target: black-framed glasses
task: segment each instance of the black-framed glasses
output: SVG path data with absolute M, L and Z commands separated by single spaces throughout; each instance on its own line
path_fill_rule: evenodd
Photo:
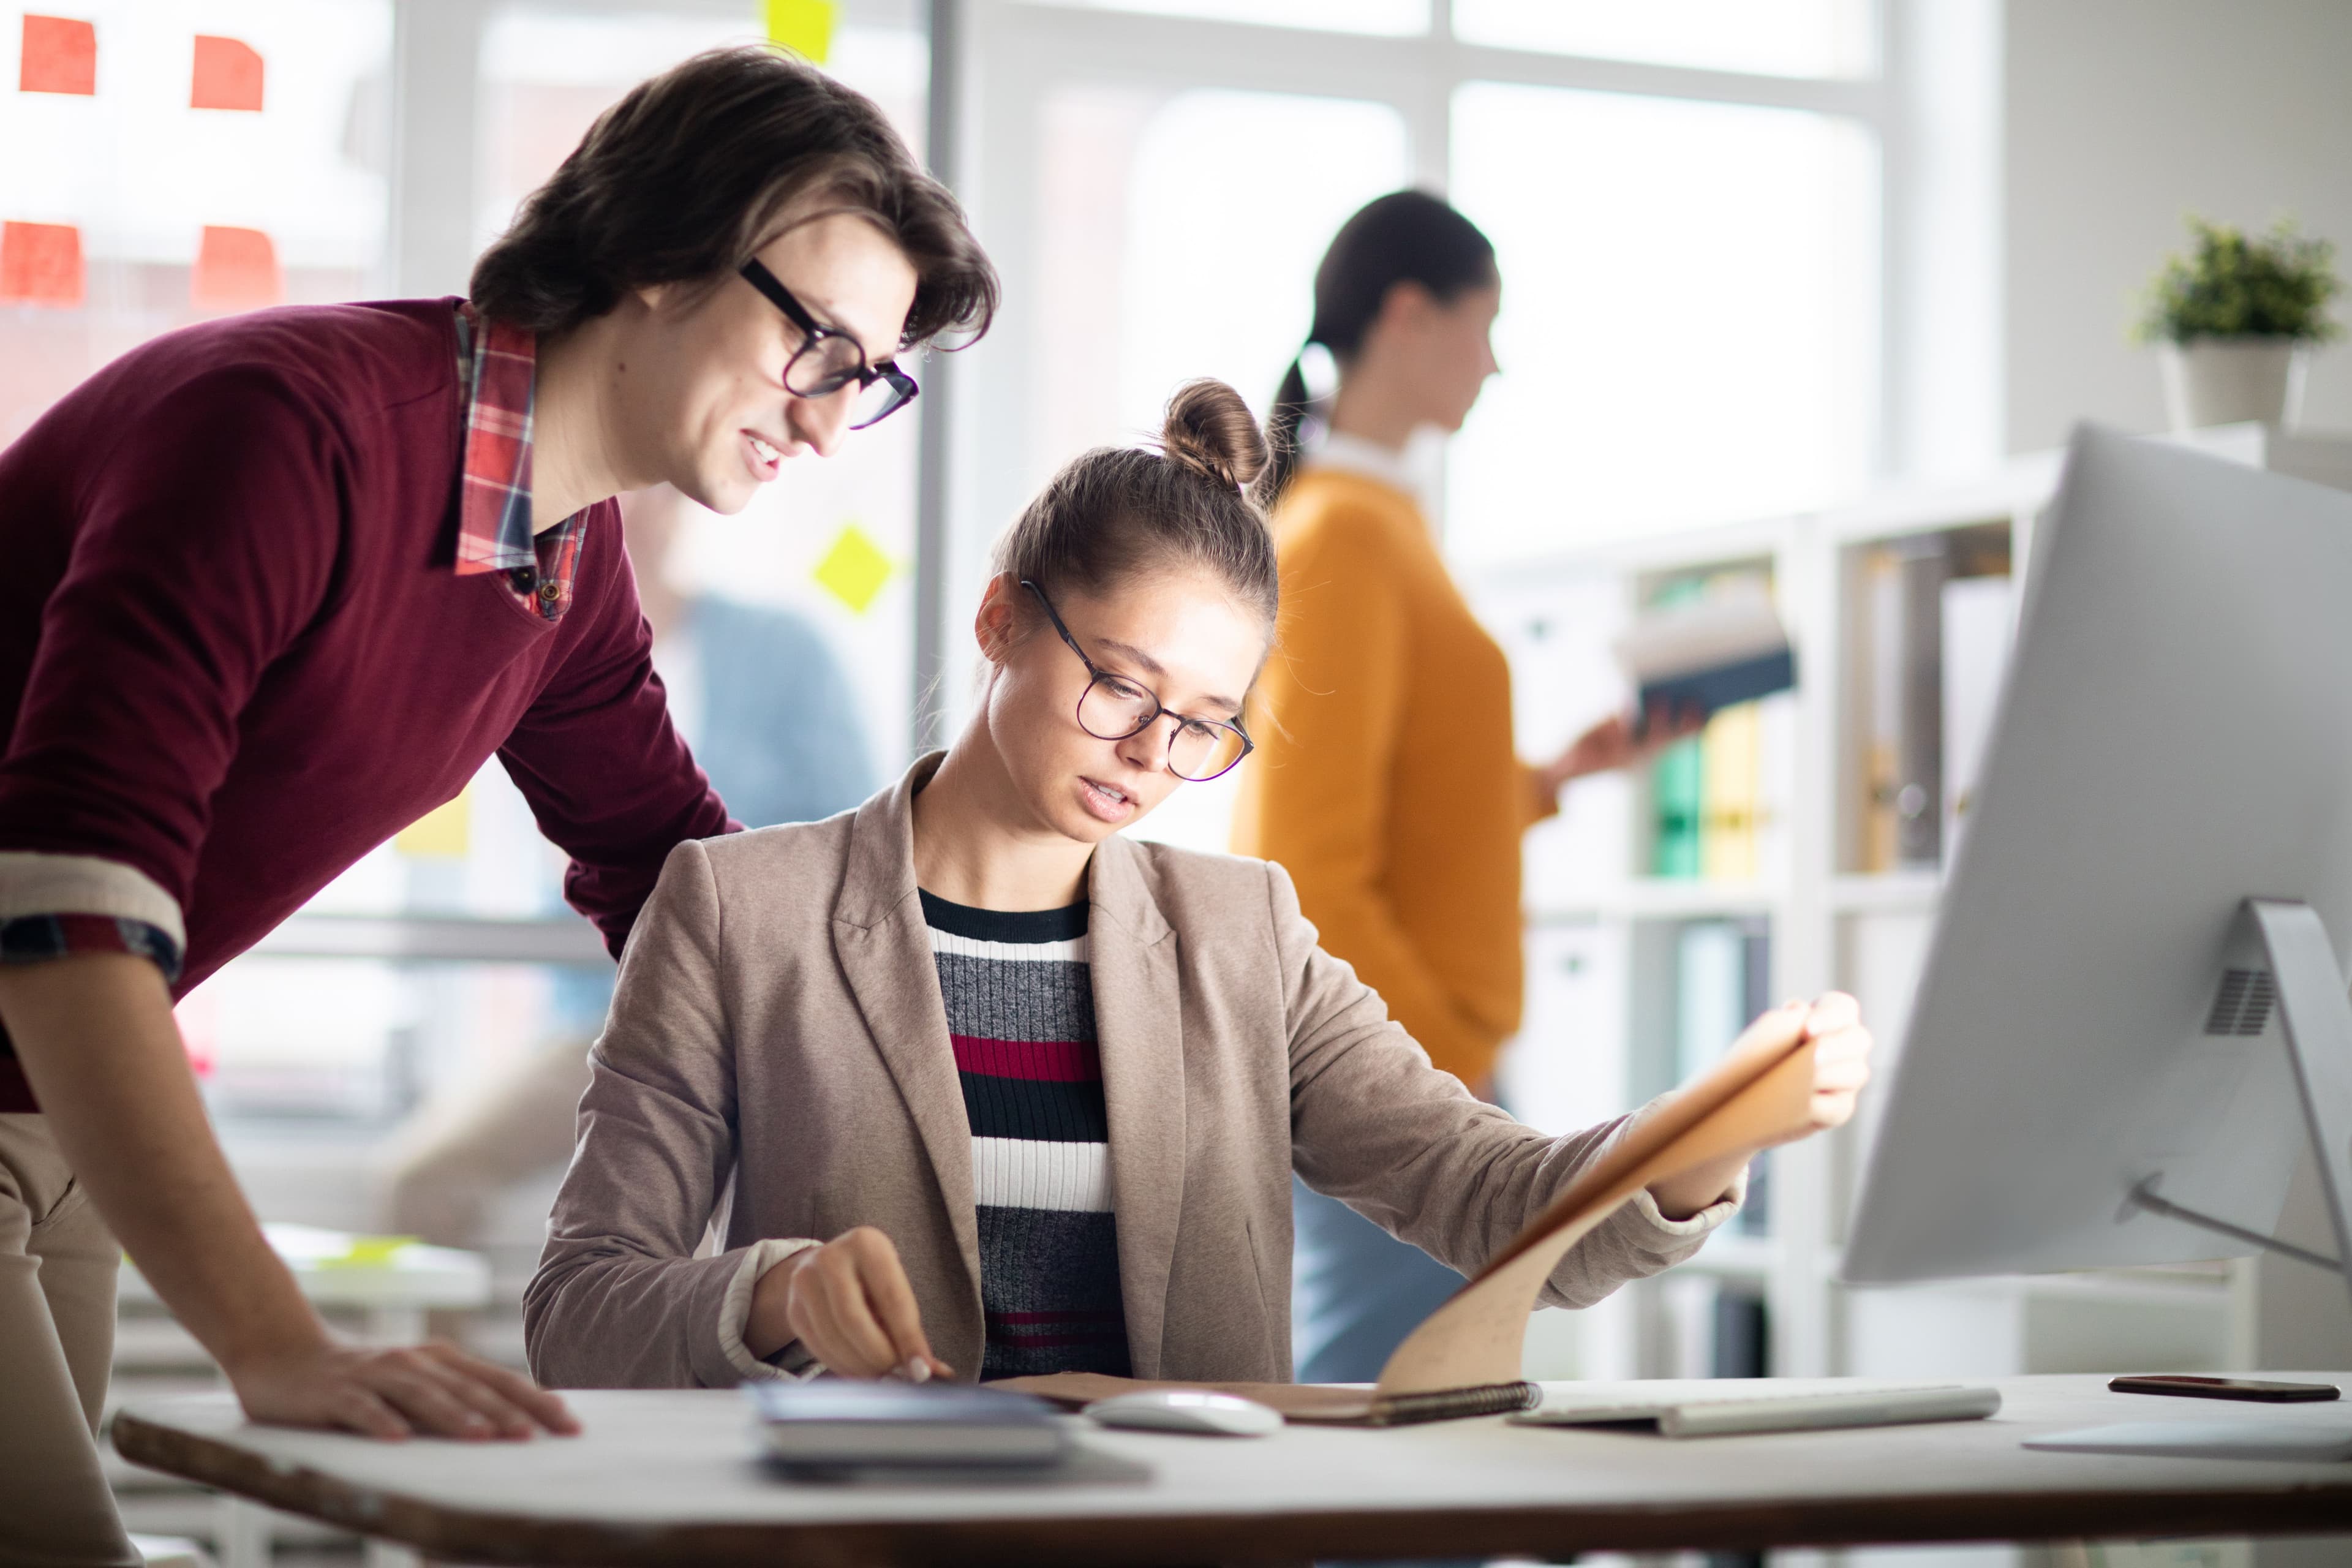
M 1166 764 L 1172 774 L 1189 782 L 1207 782 L 1232 769 L 1254 748 L 1254 743 L 1238 723 L 1192 718 L 1167 710 L 1150 689 L 1097 666 L 1072 635 L 1037 583 L 1024 578 L 1020 584 L 1034 595 L 1063 640 L 1084 664 L 1092 678 L 1076 708 L 1079 727 L 1097 739 L 1122 742 L 1152 726 L 1163 714 L 1177 721 L 1167 750 Z
M 861 389 L 853 405 L 848 428 L 863 430 L 910 403 L 918 395 L 918 384 L 891 361 L 869 367 L 862 348 L 854 338 L 836 329 L 821 325 L 757 258 L 744 263 L 740 274 L 770 301 L 802 332 L 803 341 L 787 363 L 782 383 L 789 393 L 805 398 L 824 398 L 854 384 Z

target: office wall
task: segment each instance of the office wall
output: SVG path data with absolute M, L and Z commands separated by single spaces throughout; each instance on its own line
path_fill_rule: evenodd
M 2007 430 L 2011 451 L 2054 446 L 2074 418 L 2088 415 L 2137 431 L 2160 428 L 2163 414 L 2153 353 L 2126 341 L 2137 291 L 2165 252 L 2180 243 L 2184 211 L 2260 226 L 2284 212 L 2352 251 L 2352 6 L 2342 0 L 2009 0 L 2005 14 L 2006 342 Z M 2306 425 L 2352 430 L 2352 347 L 2337 346 L 2315 362 L 2305 411 Z

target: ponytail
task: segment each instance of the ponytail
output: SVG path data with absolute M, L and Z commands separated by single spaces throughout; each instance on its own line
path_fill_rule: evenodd
M 1350 216 L 1335 236 L 1315 275 L 1313 323 L 1306 345 L 1326 347 L 1343 367 L 1355 357 L 1394 285 L 1412 281 L 1448 304 L 1468 289 L 1490 286 L 1497 277 L 1492 244 L 1476 226 L 1436 195 L 1409 189 L 1377 198 Z M 1271 458 L 1259 486 L 1259 500 L 1269 509 L 1278 500 L 1298 467 L 1300 435 L 1312 407 L 1301 353 L 1286 373 L 1274 397 L 1265 432 Z
M 1288 485 L 1298 467 L 1300 438 L 1311 402 L 1304 375 L 1304 350 L 1287 367 L 1275 395 L 1267 420 L 1265 439 L 1270 458 L 1258 483 L 1260 502 L 1270 509 Z

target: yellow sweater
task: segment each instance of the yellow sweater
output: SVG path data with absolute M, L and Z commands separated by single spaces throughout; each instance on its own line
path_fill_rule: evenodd
M 1513 750 L 1509 672 L 1503 651 L 1476 622 L 1444 565 L 1416 504 L 1400 490 L 1355 472 L 1308 468 L 1293 482 L 1274 516 L 1281 574 L 1280 639 L 1258 688 L 1262 711 L 1235 817 L 1234 849 L 1283 863 L 1326 950 L 1349 962 L 1439 1067 L 1480 1088 L 1521 1015 L 1520 834 L 1552 809 Z

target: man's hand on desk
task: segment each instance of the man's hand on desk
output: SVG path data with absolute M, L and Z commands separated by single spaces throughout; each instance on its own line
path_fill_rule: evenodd
M 915 1382 L 954 1376 L 953 1370 L 931 1353 L 913 1292 L 893 1243 L 883 1231 L 861 1226 L 824 1245 L 803 1249 L 766 1270 L 756 1283 L 743 1339 L 753 1355 L 765 1359 L 796 1340 L 830 1372 L 847 1377 L 876 1378 L 896 1374 Z
M 1801 1033 L 1814 1041 L 1812 1090 L 1804 1120 L 1776 1131 L 1753 1148 L 1695 1168 L 1653 1184 L 1649 1191 L 1668 1219 L 1686 1218 L 1725 1198 L 1754 1153 L 1845 1124 L 1853 1115 L 1859 1092 L 1871 1077 L 1868 1058 L 1874 1040 L 1860 1020 L 1858 1005 L 1851 995 L 1832 991 L 1810 1003 L 1793 1003 L 1756 1021 L 1743 1038 L 1770 1035 L 1785 1042 L 1791 1014 L 1802 1014 Z
M 560 1399 L 523 1376 L 438 1342 L 420 1346 L 382 1349 L 348 1346 L 323 1340 L 250 1355 L 226 1369 L 247 1417 L 257 1422 L 344 1428 L 373 1437 L 399 1441 L 415 1434 L 477 1440 L 529 1438 L 541 1429 L 569 1436 L 582 1429 Z

